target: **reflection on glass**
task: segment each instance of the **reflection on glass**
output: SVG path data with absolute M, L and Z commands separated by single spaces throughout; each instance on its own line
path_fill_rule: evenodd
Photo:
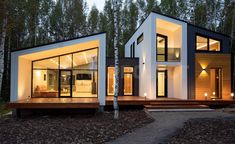
M 60 69 L 71 69 L 72 67 L 72 54 L 67 55 L 61 56 L 60 57 Z
M 71 71 L 61 71 L 60 76 L 60 96 L 66 97 L 70 97 L 71 95 Z
M 157 61 L 166 61 L 166 57 L 165 54 L 166 56 L 167 42 L 167 38 L 168 37 L 164 36 L 157 35 Z
M 165 72 L 160 72 L 159 70 L 158 75 L 158 96 L 165 96 Z
M 133 67 L 124 67 L 124 95 L 133 95 Z
M 58 69 L 59 65 L 59 61 L 58 57 L 53 57 L 55 58 L 44 59 L 46 60 L 41 60 L 33 62 L 33 68 L 36 69 Z
M 33 97 L 58 97 L 59 95 L 58 90 L 59 92 L 59 86 L 60 88 L 60 96 L 64 97 L 68 97 L 72 95 L 74 97 L 97 97 L 98 85 L 98 77 L 97 79 L 98 68 L 97 64 L 98 48 L 96 48 L 78 52 L 71 54 L 63 55 L 33 62 L 33 85 L 32 89 L 33 93 Z M 60 81 L 60 86 L 59 85 L 59 79 Z M 60 70 L 60 75 L 58 74 Z M 73 71 L 73 76 L 72 74 Z
M 58 70 L 33 70 L 33 93 L 32 97 L 58 97 Z
M 73 89 L 73 97 L 97 97 L 97 91 L 98 87 L 97 82 L 97 71 L 95 70 L 73 70 L 73 77 L 74 75 L 73 84 L 74 82 Z
M 197 48 L 195 49 L 200 50 L 208 50 L 208 39 L 204 37 L 198 36 L 196 38 L 197 43 L 196 41 Z
M 73 68 L 76 69 L 97 69 L 97 54 L 98 50 L 96 49 L 91 49 L 93 50 L 89 50 L 81 52 L 80 52 L 73 54 Z
M 220 41 L 215 40 L 213 39 L 209 39 L 209 50 L 212 51 L 220 51 Z
M 108 75 L 107 79 L 108 79 L 107 85 L 108 93 L 107 91 L 108 95 L 114 95 L 115 85 L 115 68 L 113 67 L 108 67 L 108 72 L 107 76 Z

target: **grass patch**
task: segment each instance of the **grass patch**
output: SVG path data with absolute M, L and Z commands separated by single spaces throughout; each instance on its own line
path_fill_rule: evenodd
M 5 102 L 4 102 L 0 100 L 0 117 L 1 117 L 8 113 L 9 111 L 10 113 L 10 110 L 6 108 L 5 107 Z

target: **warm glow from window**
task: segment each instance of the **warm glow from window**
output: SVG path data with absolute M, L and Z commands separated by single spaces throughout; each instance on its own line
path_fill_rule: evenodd
M 108 75 L 107 80 L 108 78 L 107 87 L 108 91 L 107 89 L 108 92 L 107 91 L 108 94 L 109 95 L 114 95 L 115 85 L 115 68 L 113 67 L 108 67 Z
M 198 36 L 196 38 L 196 50 L 201 51 L 219 51 L 221 50 L 220 45 L 220 41 L 206 37 Z
M 124 67 L 124 95 L 133 95 L 133 67 Z
M 212 51 L 220 51 L 220 41 L 215 40 L 213 39 L 209 39 L 209 50 Z
M 157 73 L 157 77 L 159 78 L 157 78 L 158 92 L 158 96 L 166 96 L 165 93 L 166 95 L 165 90 L 165 81 L 166 73 L 164 71 L 160 71 Z
M 195 49 L 200 50 L 207 50 L 208 46 L 207 48 L 208 40 L 208 39 L 204 37 L 198 36 L 197 37 L 197 43 L 196 41 L 197 48 Z

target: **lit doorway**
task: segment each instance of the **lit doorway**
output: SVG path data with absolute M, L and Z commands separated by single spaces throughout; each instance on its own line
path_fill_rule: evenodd
M 215 99 L 221 99 L 222 97 L 222 69 L 220 68 L 211 68 L 210 71 L 210 84 L 212 92 L 212 97 L 210 98 Z
M 167 70 L 163 70 L 165 71 L 157 71 L 157 97 L 167 97 Z
M 72 75 L 72 71 L 70 70 L 60 70 L 59 75 L 60 75 L 60 79 L 59 83 L 60 81 L 59 89 L 60 97 L 72 97 L 72 78 L 71 80 Z

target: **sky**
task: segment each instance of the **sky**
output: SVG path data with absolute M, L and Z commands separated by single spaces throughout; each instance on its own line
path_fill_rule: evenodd
M 94 5 L 96 5 L 96 7 L 97 7 L 99 11 L 103 11 L 104 3 L 105 5 L 105 0 L 86 0 L 86 1 L 88 5 L 90 11 L 92 9 L 90 8 Z

